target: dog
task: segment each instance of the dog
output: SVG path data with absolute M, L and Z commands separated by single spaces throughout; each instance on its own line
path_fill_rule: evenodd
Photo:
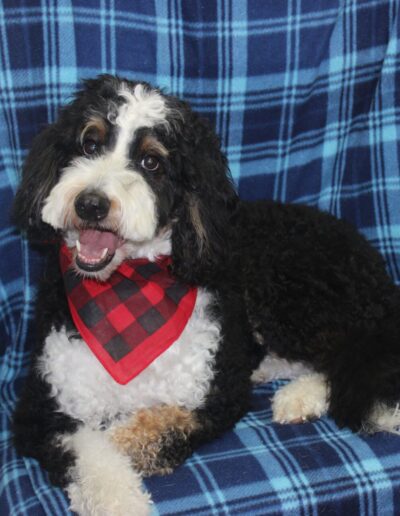
M 147 514 L 149 497 L 140 487 L 141 476 L 170 473 L 200 445 L 228 431 L 249 409 L 252 384 L 282 376 L 293 380 L 279 389 L 273 399 L 273 421 L 280 423 L 296 423 L 327 414 L 340 426 L 366 432 L 397 431 L 400 420 L 396 407 L 400 396 L 400 292 L 388 275 L 382 258 L 353 227 L 311 207 L 266 201 L 246 202 L 239 200 L 215 131 L 187 103 L 144 83 L 107 75 L 85 81 L 71 103 L 62 108 L 58 120 L 38 134 L 27 157 L 14 207 L 15 222 L 33 241 L 45 243 L 46 267 L 38 292 L 36 313 L 37 335 L 32 365 L 14 415 L 13 429 L 15 446 L 20 455 L 34 457 L 49 474 L 51 482 L 68 490 L 72 508 L 81 514 Z

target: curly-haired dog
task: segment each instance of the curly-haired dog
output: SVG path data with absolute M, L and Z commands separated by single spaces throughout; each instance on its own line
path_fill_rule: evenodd
M 383 260 L 364 238 L 345 223 L 312 208 L 267 202 L 247 203 L 238 201 L 217 137 L 207 124 L 184 103 L 144 83 L 103 76 L 86 82 L 71 104 L 62 109 L 58 120 L 39 134 L 27 159 L 15 204 L 16 221 L 32 238 L 55 243 L 47 246 L 47 266 L 39 291 L 37 305 L 37 344 L 30 373 L 14 416 L 15 443 L 20 454 L 35 457 L 48 472 L 53 483 L 67 488 L 74 509 L 83 514 L 146 514 L 148 498 L 140 489 L 140 476 L 169 472 L 191 454 L 194 448 L 231 428 L 248 409 L 252 382 L 281 376 L 299 377 L 278 391 L 273 401 L 274 421 L 297 422 L 328 412 L 338 424 L 356 430 L 396 430 L 400 418 L 395 409 L 400 393 L 400 293 L 385 271 Z

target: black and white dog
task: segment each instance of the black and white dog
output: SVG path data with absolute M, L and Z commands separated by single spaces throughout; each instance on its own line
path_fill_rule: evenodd
M 270 202 L 247 203 L 238 201 L 217 137 L 207 124 L 187 104 L 148 85 L 109 76 L 86 81 L 74 100 L 62 110 L 58 120 L 39 134 L 26 161 L 15 203 L 15 220 L 34 239 L 55 243 L 47 246 L 47 264 L 37 300 L 37 342 L 31 371 L 14 416 L 15 445 L 21 454 L 36 458 L 49 473 L 53 483 L 67 488 L 74 509 L 81 514 L 135 515 L 148 513 L 148 497 L 140 489 L 140 476 L 167 473 L 184 461 L 196 447 L 232 427 L 248 410 L 252 382 L 279 377 L 296 378 L 278 391 L 273 400 L 273 419 L 280 423 L 299 422 L 328 413 L 340 425 L 358 431 L 397 430 L 400 420 L 396 407 L 400 396 L 400 292 L 387 275 L 382 258 L 357 232 L 343 222 L 311 208 Z M 95 351 L 77 331 L 76 312 L 66 295 L 81 282 L 107 290 L 123 266 L 129 265 L 134 272 L 144 266 L 144 290 L 148 271 L 173 283 L 159 297 L 169 292 L 194 293 L 185 322 L 166 347 L 160 338 L 152 341 L 165 347 L 153 356 L 145 334 L 141 340 L 146 358 L 143 369 L 119 382 L 104 363 L 123 357 L 121 333 L 136 337 L 136 331 L 125 332 L 124 317 L 117 319 L 111 351 L 102 359 L 110 340 Z M 140 330 L 159 331 L 165 322 L 157 301 L 152 302 Z M 86 301 L 92 325 L 103 323 L 91 301 Z M 60 270 L 60 248 L 69 259 L 64 271 Z M 167 268 L 158 269 L 160 257 L 167 258 Z M 128 296 L 123 289 L 115 287 L 120 300 Z M 105 316 L 109 321 L 114 312 L 114 303 Z

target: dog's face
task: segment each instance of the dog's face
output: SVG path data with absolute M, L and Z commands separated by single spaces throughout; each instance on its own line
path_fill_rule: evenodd
M 144 83 L 137 83 L 109 76 L 87 81 L 72 103 L 63 109 L 58 121 L 38 136 L 25 164 L 23 180 L 15 202 L 17 218 L 22 226 L 29 224 L 39 230 L 49 228 L 61 235 L 72 250 L 74 267 L 79 273 L 104 279 L 126 258 L 140 254 L 140 250 L 156 242 L 163 253 L 169 252 L 171 244 L 175 270 L 189 281 L 196 280 L 193 275 L 199 267 L 211 271 L 219 251 L 225 246 L 224 233 L 230 210 L 236 198 L 217 139 L 205 122 L 192 112 L 188 105 Z
M 68 165 L 62 168 L 59 178 L 44 200 L 41 216 L 42 220 L 57 230 L 61 230 L 68 244 L 73 250 L 75 268 L 81 273 L 102 278 L 108 275 L 122 260 L 131 255 L 133 248 L 152 240 L 161 233 L 167 233 L 171 221 L 175 198 L 171 170 L 172 165 L 167 147 L 167 140 L 175 117 L 179 115 L 159 92 L 141 83 L 128 85 L 124 82 L 115 82 L 106 99 L 97 91 L 91 93 L 87 103 L 74 125 L 74 144 L 69 151 Z

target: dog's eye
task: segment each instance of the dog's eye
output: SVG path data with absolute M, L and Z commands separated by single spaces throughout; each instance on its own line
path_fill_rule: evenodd
M 141 166 L 147 170 L 152 171 L 154 171 L 158 169 L 160 165 L 159 161 L 155 156 L 151 155 L 146 155 L 141 162 Z
M 96 141 L 92 139 L 88 138 L 89 139 L 85 139 L 82 145 L 82 149 L 85 155 L 90 155 L 94 154 L 97 150 L 98 149 L 98 145 Z

